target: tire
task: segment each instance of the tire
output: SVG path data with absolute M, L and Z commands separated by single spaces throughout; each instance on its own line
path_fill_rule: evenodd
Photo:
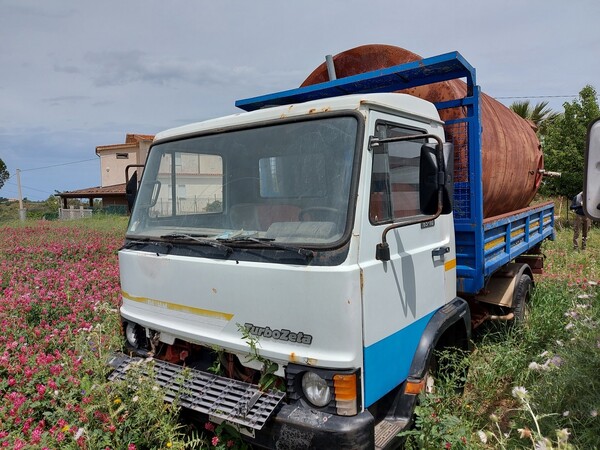
M 513 324 L 521 324 L 525 322 L 528 314 L 529 302 L 533 285 L 532 278 L 527 274 L 522 274 L 517 282 L 515 289 L 513 300 L 513 311 L 514 315 Z
M 456 394 L 461 396 L 464 392 L 468 370 L 468 366 L 463 362 L 464 355 L 460 349 L 454 349 L 447 347 L 446 349 L 436 349 L 430 360 L 425 376 L 425 392 L 429 394 L 435 394 L 439 387 L 448 383 L 452 385 Z M 439 353 L 439 350 L 443 350 L 443 354 Z
M 432 394 L 435 393 L 436 375 L 437 377 L 438 366 L 437 355 L 432 353 L 430 361 L 428 365 L 426 373 L 424 377 L 425 381 L 425 385 L 424 392 L 428 394 Z

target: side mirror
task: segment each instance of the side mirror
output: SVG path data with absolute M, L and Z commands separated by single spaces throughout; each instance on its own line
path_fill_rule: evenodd
M 138 171 L 136 170 L 130 178 L 129 173 L 130 169 L 136 168 L 144 168 L 144 164 L 132 164 L 126 166 L 125 171 L 125 181 L 126 179 L 125 194 L 129 213 L 131 213 L 133 208 L 134 203 L 137 195 L 138 187 Z
M 433 144 L 425 144 L 421 147 L 420 168 L 419 172 L 420 196 L 421 213 L 427 215 L 435 215 L 439 213 L 439 190 L 442 186 L 442 207 L 441 214 L 447 214 L 452 212 L 452 205 L 454 186 L 453 172 L 454 164 L 454 151 L 453 144 L 449 143 L 443 143 L 443 158 L 437 158 L 438 147 Z M 443 161 L 444 167 L 438 167 L 438 161 Z
M 390 142 L 397 142 L 428 138 L 434 138 L 438 144 L 423 144 L 420 149 L 419 168 L 419 196 L 420 212 L 424 217 L 417 220 L 410 218 L 403 220 L 395 221 L 383 230 L 381 243 L 376 245 L 376 260 L 389 261 L 391 256 L 389 246 L 386 239 L 387 233 L 392 230 L 403 226 L 426 222 L 434 220 L 442 213 L 446 214 L 452 212 L 453 182 L 453 144 L 444 143 L 439 136 L 432 134 L 421 134 L 415 135 L 396 136 L 389 138 L 377 138 L 371 135 L 368 148 L 372 150 L 380 145 Z
M 600 220 L 600 117 L 592 122 L 588 128 L 584 167 L 584 180 L 583 203 L 585 213 L 591 220 Z
M 421 147 L 419 177 L 419 196 L 421 213 L 425 215 L 435 215 L 438 211 L 438 167 L 436 151 L 436 146 L 432 144 L 425 144 Z
M 443 201 L 442 214 L 450 214 L 453 210 L 454 181 L 454 147 L 452 143 L 444 143 L 443 146 L 445 169 L 445 177 L 443 197 Z
M 128 181 L 127 180 L 125 192 L 129 213 L 131 213 L 137 194 L 137 172 L 136 170 Z

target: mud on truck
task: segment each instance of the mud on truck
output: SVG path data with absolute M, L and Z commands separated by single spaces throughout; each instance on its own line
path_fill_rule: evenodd
M 469 349 L 472 328 L 488 319 L 517 320 L 523 317 L 535 273 L 542 269 L 541 243 L 553 236 L 554 212 L 552 203 L 526 207 L 485 218 L 481 139 L 481 96 L 474 69 L 457 51 L 365 72 L 236 102 L 246 112 L 160 132 L 154 139 L 138 186 L 135 176 L 129 187 L 135 199 L 124 246 L 119 252 L 125 351 L 113 356 L 111 380 L 124 379 L 129 367 L 152 356 L 153 373 L 168 397 L 203 420 L 231 423 L 253 446 L 271 448 L 389 448 L 398 444 L 397 434 L 409 427 L 418 395 L 424 389 L 438 348 Z M 398 91 L 463 78 L 464 96 L 435 103 Z M 541 176 L 538 167 L 524 167 L 522 176 L 535 183 Z M 460 118 L 441 121 L 441 112 L 460 109 Z

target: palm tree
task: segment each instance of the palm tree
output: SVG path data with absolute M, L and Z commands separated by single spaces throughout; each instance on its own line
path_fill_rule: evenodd
M 523 101 L 519 101 L 513 102 L 510 106 L 511 110 L 523 118 L 533 123 L 534 126 L 538 135 L 544 135 L 548 124 L 560 114 L 551 110 L 548 106 L 548 102 L 546 101 L 538 102 L 533 108 L 528 100 Z

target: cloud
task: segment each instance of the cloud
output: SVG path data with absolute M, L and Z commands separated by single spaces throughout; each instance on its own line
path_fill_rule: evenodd
M 42 99 L 42 101 L 49 106 L 55 106 L 70 105 L 79 103 L 86 100 L 90 99 L 90 96 L 76 95 L 64 95 L 66 96 L 61 96 L 49 98 Z
M 76 14 L 76 10 L 65 5 L 55 4 L 33 3 L 29 4 L 19 1 L 3 5 L 3 14 L 13 18 L 17 16 L 42 18 L 55 20 L 70 17 Z
M 68 65 L 63 65 L 55 64 L 54 67 L 54 71 L 56 72 L 70 74 L 78 74 L 82 72 L 80 68 L 76 66 Z
M 211 61 L 192 61 L 182 58 L 171 58 L 157 59 L 142 51 L 136 50 L 118 51 L 88 52 L 85 57 L 85 61 L 91 65 L 93 71 L 90 75 L 96 86 L 118 86 L 141 82 L 159 85 L 175 84 L 179 82 L 184 82 L 199 86 L 218 85 L 223 87 L 232 83 L 243 84 L 249 79 L 258 77 L 256 69 L 245 66 L 227 67 Z

